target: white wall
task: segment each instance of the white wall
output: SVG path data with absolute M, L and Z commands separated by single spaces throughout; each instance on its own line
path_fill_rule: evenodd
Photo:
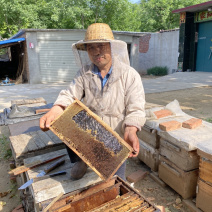
M 149 41 L 148 40 L 149 47 L 147 52 L 145 53 L 140 53 L 139 51 L 139 70 L 137 70 L 141 73 L 146 73 L 146 70 L 153 67 L 158 66 L 167 66 L 169 70 L 169 74 L 171 74 L 174 69 L 176 70 L 178 66 L 178 56 L 179 36 L 179 30 L 175 30 L 177 31 L 171 31 L 160 33 L 150 33 L 151 37 Z

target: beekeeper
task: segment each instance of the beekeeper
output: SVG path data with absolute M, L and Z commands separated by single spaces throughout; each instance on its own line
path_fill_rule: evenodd
M 95 113 L 114 130 L 127 142 L 133 147 L 135 154 L 131 154 L 130 157 L 136 157 L 139 152 L 139 141 L 136 132 L 141 129 L 145 122 L 145 112 L 144 108 L 145 102 L 145 96 L 141 78 L 137 71 L 130 66 L 127 45 L 125 42 L 119 40 L 115 40 L 109 25 L 102 23 L 96 23 L 90 25 L 87 30 L 85 35 L 85 39 L 73 44 L 72 48 L 75 55 L 77 64 L 80 66 L 80 69 L 75 77 L 66 90 L 62 90 L 59 95 L 51 110 L 40 119 L 40 128 L 44 131 L 48 130 L 51 122 L 55 119 L 74 101 L 74 97 L 83 101 L 86 106 Z M 87 166 L 71 149 L 67 148 L 71 162 L 75 163 L 71 171 L 71 179 L 80 179 L 86 172 Z M 126 161 L 115 174 L 120 177 L 125 180 Z

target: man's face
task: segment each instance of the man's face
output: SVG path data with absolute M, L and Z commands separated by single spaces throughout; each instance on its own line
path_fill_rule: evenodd
M 90 60 L 100 69 L 108 66 L 110 68 L 112 64 L 111 50 L 110 43 L 93 43 L 91 44 L 87 44 L 87 50 Z

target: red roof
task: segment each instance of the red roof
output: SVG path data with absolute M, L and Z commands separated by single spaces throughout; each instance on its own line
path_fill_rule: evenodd
M 173 12 L 171 13 L 175 13 L 188 12 L 197 12 L 201 11 L 208 10 L 209 7 L 212 7 L 212 1 L 207 1 L 209 2 L 206 2 L 194 5 L 179 9 L 171 11 Z

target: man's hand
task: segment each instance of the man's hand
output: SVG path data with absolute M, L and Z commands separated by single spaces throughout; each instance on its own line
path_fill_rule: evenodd
M 58 117 L 64 110 L 64 108 L 58 105 L 56 105 L 52 107 L 50 111 L 40 118 L 40 127 L 42 131 L 48 131 L 49 129 L 50 123 Z
M 135 154 L 132 153 L 128 156 L 131 157 L 137 157 L 137 156 L 139 152 L 139 141 L 136 133 L 138 129 L 136 128 L 138 127 L 130 126 L 126 126 L 125 129 L 124 136 L 124 140 L 132 147 L 135 152 Z

